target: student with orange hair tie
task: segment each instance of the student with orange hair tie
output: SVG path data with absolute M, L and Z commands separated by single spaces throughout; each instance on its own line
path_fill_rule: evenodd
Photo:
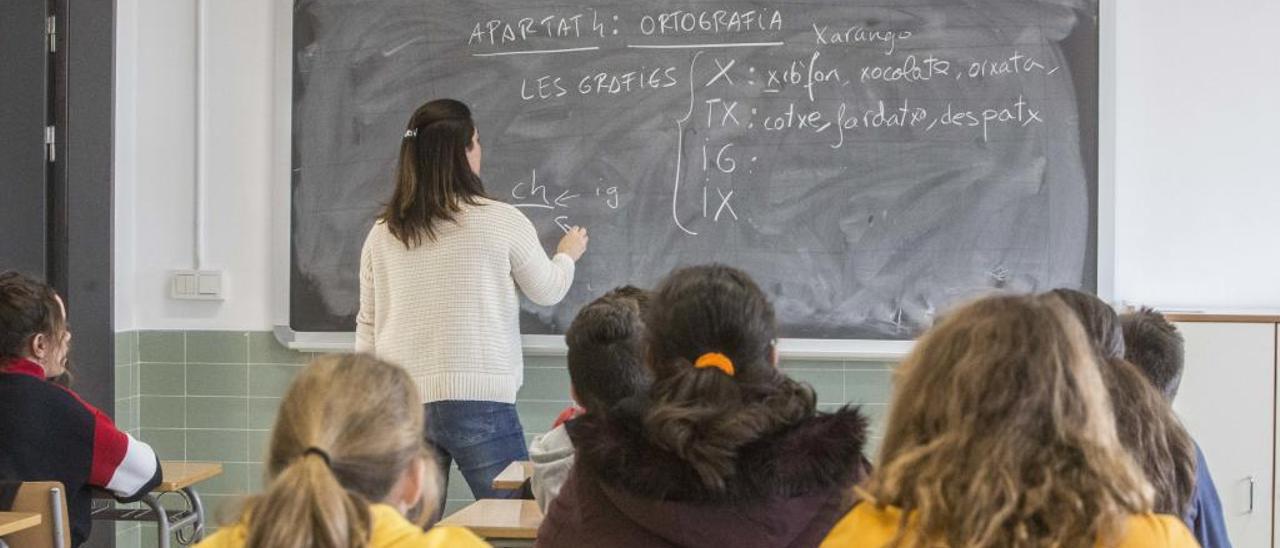
M 654 380 L 647 394 L 624 400 L 610 409 L 583 415 L 570 433 L 577 451 L 575 468 L 547 511 L 536 546 L 684 547 L 727 546 L 738 548 L 815 546 L 852 503 L 852 486 L 865 476 L 868 466 L 862 455 L 867 421 L 857 409 L 845 408 L 831 414 L 817 413 L 813 388 L 791 379 L 777 369 L 774 310 L 759 288 L 743 271 L 716 265 L 676 270 L 653 293 L 645 315 L 646 361 Z

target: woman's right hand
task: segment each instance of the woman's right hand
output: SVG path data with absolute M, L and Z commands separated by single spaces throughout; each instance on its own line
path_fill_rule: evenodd
M 575 226 L 570 228 L 560 241 L 557 248 L 557 253 L 563 253 L 567 255 L 576 262 L 585 252 L 588 246 L 589 237 L 585 228 Z

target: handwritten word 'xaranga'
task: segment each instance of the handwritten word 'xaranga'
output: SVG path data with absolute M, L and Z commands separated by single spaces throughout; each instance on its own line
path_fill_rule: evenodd
M 842 30 L 828 30 L 828 26 L 819 27 L 816 23 L 811 25 L 815 34 L 815 43 L 819 45 L 842 44 L 876 43 L 883 44 L 886 48 L 885 55 L 892 55 L 896 50 L 898 41 L 911 38 L 913 34 L 911 31 L 899 30 L 875 30 L 867 29 L 861 26 L 852 26 Z

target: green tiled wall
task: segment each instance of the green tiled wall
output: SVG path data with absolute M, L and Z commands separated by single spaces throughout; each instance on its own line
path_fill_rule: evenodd
M 131 426 L 131 432 L 153 446 L 162 459 L 215 461 L 222 463 L 224 474 L 202 485 L 199 489 L 213 526 L 231 519 L 245 495 L 260 488 L 263 456 L 281 396 L 297 371 L 306 363 L 311 354 L 293 352 L 279 345 L 269 332 L 181 331 L 142 331 L 117 334 L 117 422 Z M 135 525 L 117 525 L 117 546 L 125 547 L 156 545 L 155 528 Z M 122 414 L 133 408 L 132 423 Z
M 282 348 L 270 332 L 192 331 L 142 331 L 117 334 L 117 423 L 153 446 L 163 459 L 207 460 L 223 463 L 224 475 L 199 489 L 215 522 L 230 520 L 245 494 L 260 489 L 263 455 L 280 400 L 290 381 L 312 355 Z M 789 375 L 814 385 L 822 409 L 831 410 L 850 402 L 862 405 L 873 421 L 873 446 L 869 455 L 874 455 L 888 398 L 892 364 L 877 362 L 831 362 L 785 361 L 782 367 Z M 517 406 L 528 440 L 546 431 L 559 413 L 570 404 L 569 381 L 563 357 L 526 357 L 525 383 L 518 395 Z M 117 545 L 126 548 L 155 545 L 154 529 L 130 525 L 117 525 Z M 456 465 L 450 474 L 447 513 L 463 507 L 473 499 Z
M 122 332 L 115 335 L 115 412 L 114 419 L 118 427 L 136 437 L 140 437 L 140 411 L 138 349 L 138 332 Z M 116 546 L 129 548 L 139 546 L 141 529 L 137 523 L 118 523 L 116 527 Z

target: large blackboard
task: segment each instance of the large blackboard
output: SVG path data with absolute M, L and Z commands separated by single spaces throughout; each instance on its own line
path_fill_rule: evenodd
M 1098 28 L 1097 0 L 836 0 L 741 2 L 623 0 L 575 4 L 529 0 L 297 0 L 294 16 L 291 327 L 296 331 L 352 331 L 358 304 L 357 268 L 361 243 L 379 207 L 391 194 L 394 162 L 408 115 L 424 101 L 448 96 L 472 106 L 485 150 L 482 177 L 491 196 L 522 206 L 551 250 L 566 224 L 588 226 L 593 240 L 567 299 L 556 308 L 523 304 L 524 333 L 561 333 L 580 305 L 618 283 L 650 285 L 678 265 L 717 261 L 745 268 L 773 296 L 785 337 L 907 339 L 950 303 L 995 288 L 1038 290 L 1061 286 L 1094 289 L 1096 273 Z

